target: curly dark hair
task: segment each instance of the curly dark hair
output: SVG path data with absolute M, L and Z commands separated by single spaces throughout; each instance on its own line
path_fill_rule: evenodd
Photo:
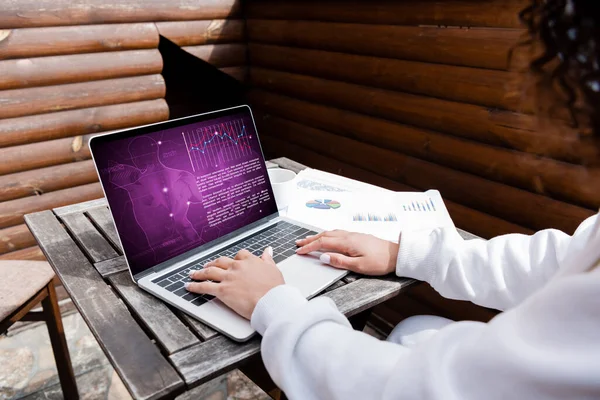
M 541 43 L 544 51 L 530 63 L 530 68 L 539 78 L 539 85 L 553 91 L 557 99 L 569 109 L 574 126 L 600 139 L 600 0 L 532 0 L 531 5 L 522 11 L 519 16 L 528 29 L 530 36 L 528 43 Z

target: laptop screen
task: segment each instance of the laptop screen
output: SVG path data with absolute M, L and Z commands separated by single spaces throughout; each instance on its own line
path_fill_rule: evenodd
M 103 187 L 133 276 L 134 275 L 275 213 L 277 211 L 264 160 L 252 117 L 248 107 L 239 107 L 224 111 L 96 138 L 90 144 Z

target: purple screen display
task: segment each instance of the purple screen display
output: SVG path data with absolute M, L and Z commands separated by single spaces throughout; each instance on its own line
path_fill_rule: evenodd
M 252 119 L 248 112 L 237 114 L 132 137 L 96 142 L 93 147 L 94 157 L 127 259 L 134 275 L 272 214 L 277 211 L 266 168 Z

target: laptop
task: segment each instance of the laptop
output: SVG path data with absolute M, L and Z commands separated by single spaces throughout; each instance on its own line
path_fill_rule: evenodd
M 138 286 L 236 341 L 245 341 L 255 333 L 248 321 L 211 296 L 190 293 L 183 286 L 190 280 L 188 271 L 202 269 L 204 264 L 221 256 L 234 257 L 240 249 L 246 249 L 259 257 L 267 246 L 273 247 L 275 261 L 287 284 L 295 286 L 309 299 L 344 276 L 347 272 L 322 264 L 316 254 L 301 256 L 295 253 L 297 239 L 316 234 L 320 229 L 281 216 L 278 211 L 253 117 L 250 108 L 245 105 L 97 136 L 90 139 L 89 147 L 111 212 L 129 271 Z

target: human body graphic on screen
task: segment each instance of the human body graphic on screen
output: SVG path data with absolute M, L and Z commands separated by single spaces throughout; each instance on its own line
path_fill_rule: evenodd
M 274 213 L 276 209 L 259 145 L 250 116 L 243 113 L 133 137 L 102 142 L 94 146 L 94 155 L 111 209 L 132 271 L 135 274 Z

